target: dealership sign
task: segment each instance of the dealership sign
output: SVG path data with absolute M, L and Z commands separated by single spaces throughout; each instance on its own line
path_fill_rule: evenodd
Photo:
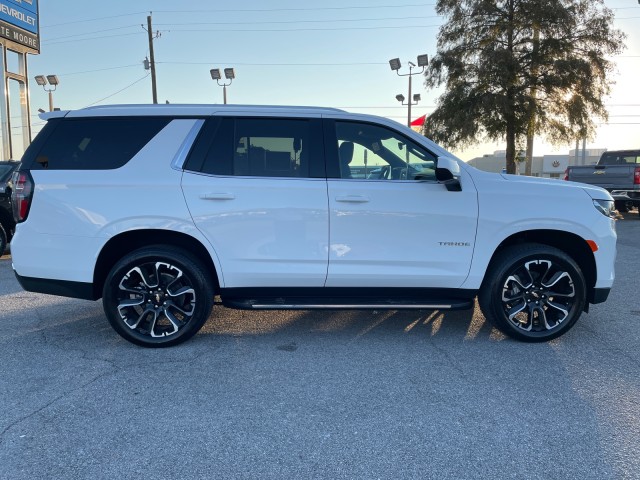
M 38 54 L 40 50 L 39 35 L 38 0 L 0 0 L 0 37 L 7 40 L 16 45 L 24 47 Z M 7 46 L 11 47 L 11 43 Z
M 566 155 L 545 155 L 543 158 L 543 173 L 563 173 L 568 166 L 569 162 L 569 157 Z

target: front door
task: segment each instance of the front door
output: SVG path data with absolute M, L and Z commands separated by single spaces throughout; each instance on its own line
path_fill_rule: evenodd
M 449 191 L 435 179 L 436 157 L 424 148 L 393 129 L 369 123 L 346 121 L 326 121 L 327 161 L 333 163 L 337 178 L 328 178 L 328 188 L 330 215 L 329 267 L 326 287 L 423 287 L 456 288 L 461 286 L 469 272 L 474 247 L 478 210 L 476 189 L 463 172 L 462 191 Z

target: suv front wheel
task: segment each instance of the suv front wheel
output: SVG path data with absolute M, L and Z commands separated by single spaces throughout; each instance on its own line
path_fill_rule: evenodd
M 524 244 L 508 247 L 495 258 L 487 272 L 478 297 L 480 307 L 486 318 L 505 334 L 517 339 L 530 342 L 548 341 L 565 333 L 574 325 L 583 311 L 586 300 L 586 286 L 583 274 L 574 260 L 561 250 L 550 246 L 538 244 Z
M 128 254 L 118 261 L 107 276 L 103 291 L 103 305 L 108 320 L 117 333 L 130 342 L 147 347 L 167 347 L 182 343 L 197 333 L 209 317 L 213 306 L 214 290 L 210 276 L 200 262 L 186 251 L 170 246 L 153 246 L 136 250 Z

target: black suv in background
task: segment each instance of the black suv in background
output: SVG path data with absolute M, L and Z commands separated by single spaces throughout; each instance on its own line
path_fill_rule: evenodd
M 6 246 L 11 240 L 15 227 L 15 223 L 13 219 L 11 204 L 11 190 L 10 181 L 13 173 L 17 168 L 20 162 L 14 161 L 0 161 L 0 256 L 4 253 Z

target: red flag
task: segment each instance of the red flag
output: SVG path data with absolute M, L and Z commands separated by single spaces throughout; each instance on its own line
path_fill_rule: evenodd
M 411 126 L 421 127 L 424 125 L 426 118 L 426 114 L 422 116 L 411 122 Z

